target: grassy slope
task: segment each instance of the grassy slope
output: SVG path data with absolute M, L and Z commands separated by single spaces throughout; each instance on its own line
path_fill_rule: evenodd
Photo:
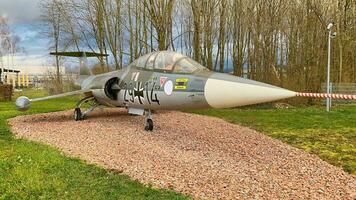
M 13 102 L 0 102 L 0 199 L 185 199 L 188 197 L 166 190 L 158 190 L 147 187 L 135 181 L 130 180 L 127 176 L 108 171 L 95 166 L 86 164 L 85 162 L 78 159 L 69 158 L 65 156 L 59 151 L 51 147 L 33 142 L 15 139 L 12 136 L 6 123 L 6 119 L 23 114 L 14 110 Z M 32 105 L 32 109 L 27 114 L 56 111 L 73 108 L 78 97 L 71 97 L 41 102 L 36 102 Z M 29 91 L 26 95 L 31 96 L 39 96 L 38 92 Z
M 189 111 L 190 112 L 222 118 L 230 122 L 250 127 L 298 148 L 300 148 L 317 155 L 322 159 L 333 165 L 342 167 L 346 171 L 356 175 L 356 105 L 350 105 L 337 108 L 333 108 L 330 113 L 325 112 L 324 108 L 301 108 L 277 110 L 275 109 L 218 109 Z

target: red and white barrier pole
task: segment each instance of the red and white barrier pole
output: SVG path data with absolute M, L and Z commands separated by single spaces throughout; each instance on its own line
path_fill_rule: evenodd
M 339 94 L 335 94 L 319 93 L 296 93 L 296 96 L 304 97 L 321 98 L 326 98 L 337 99 L 352 100 L 356 100 L 356 95 Z

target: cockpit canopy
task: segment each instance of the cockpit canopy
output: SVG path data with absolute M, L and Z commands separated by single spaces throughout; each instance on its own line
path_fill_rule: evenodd
M 188 57 L 178 53 L 170 51 L 160 51 L 158 52 L 153 52 L 145 55 L 139 58 L 133 62 L 130 66 L 133 67 L 163 72 L 168 72 L 179 73 L 190 74 L 196 71 L 201 70 L 209 70 Z

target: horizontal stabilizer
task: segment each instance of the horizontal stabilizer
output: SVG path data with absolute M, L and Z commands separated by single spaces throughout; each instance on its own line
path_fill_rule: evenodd
M 60 56 L 73 57 L 106 57 L 110 55 L 106 54 L 103 54 L 92 52 L 51 52 L 50 55 Z
M 88 67 L 87 62 L 87 57 L 105 57 L 109 56 L 108 54 L 104 54 L 92 52 L 82 52 L 78 51 L 80 52 L 50 52 L 50 55 L 59 56 L 71 57 L 75 57 L 80 58 L 80 63 L 79 70 L 78 72 L 80 76 L 86 76 L 93 75 L 93 74 L 92 70 Z

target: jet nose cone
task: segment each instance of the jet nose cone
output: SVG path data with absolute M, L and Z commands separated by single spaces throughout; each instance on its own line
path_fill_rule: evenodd
M 28 97 L 22 96 L 18 98 L 17 97 L 15 104 L 17 110 L 21 111 L 25 111 L 29 109 L 30 105 L 30 99 Z
M 267 102 L 274 101 L 281 99 L 293 97 L 297 94 L 295 92 L 274 86 L 267 84 L 238 77 L 230 75 L 224 74 L 213 74 L 207 81 L 204 88 L 205 96 L 206 100 L 211 107 L 216 108 L 225 108 L 242 106 Z

